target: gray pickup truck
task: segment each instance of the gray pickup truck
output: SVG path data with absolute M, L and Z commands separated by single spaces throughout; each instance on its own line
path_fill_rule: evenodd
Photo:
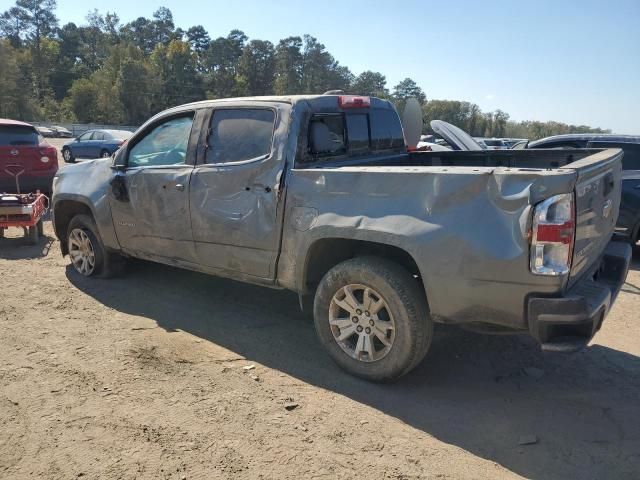
M 318 337 L 334 361 L 350 373 L 374 381 L 392 380 L 408 372 L 422 360 L 431 344 L 434 322 L 462 324 L 487 332 L 529 333 L 547 350 L 574 350 L 586 345 L 600 327 L 626 277 L 632 251 L 627 244 L 611 242 L 620 202 L 621 150 L 492 150 L 414 152 L 406 147 L 399 115 L 389 102 L 375 98 L 339 94 L 228 99 L 189 104 L 162 112 L 144 124 L 113 158 L 85 162 L 62 169 L 54 180 L 53 223 L 63 251 L 80 275 L 108 277 L 119 271 L 125 257 L 135 257 L 267 286 L 297 291 L 302 308 L 312 305 Z M 466 140 L 462 132 L 452 128 L 443 133 L 452 144 Z

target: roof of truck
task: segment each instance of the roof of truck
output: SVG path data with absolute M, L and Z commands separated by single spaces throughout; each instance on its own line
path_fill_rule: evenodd
M 322 105 L 316 105 L 316 107 L 323 108 L 337 107 L 338 102 L 338 98 L 344 94 L 307 94 L 305 95 L 262 96 L 224 98 L 220 99 L 213 99 L 189 103 L 173 107 L 158 113 L 144 123 L 144 127 L 159 118 L 176 113 L 178 114 L 185 111 L 218 105 L 226 103 L 250 102 L 261 103 L 259 102 L 284 103 L 294 105 L 299 102 L 312 102 L 316 101 L 327 102 Z M 371 102 L 371 107 L 394 109 L 393 105 L 389 101 L 370 96 Z M 328 103 L 332 101 L 336 102 L 331 105 Z
M 200 106 L 204 107 L 218 103 L 233 102 L 275 102 L 293 104 L 303 101 L 310 101 L 322 99 L 337 98 L 344 95 L 340 94 L 305 94 L 301 95 L 262 96 L 240 97 L 213 99 L 195 102 L 174 107 L 175 109 L 186 108 L 191 108 L 195 106 Z M 372 101 L 379 102 L 382 104 L 392 105 L 388 101 L 374 97 L 370 97 Z

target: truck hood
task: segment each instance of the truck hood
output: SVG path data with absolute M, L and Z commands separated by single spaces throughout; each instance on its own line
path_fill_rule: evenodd
M 471 136 L 456 126 L 440 120 L 432 120 L 430 123 L 432 130 L 441 136 L 451 145 L 454 150 L 471 151 L 483 150 L 482 146 L 475 141 Z

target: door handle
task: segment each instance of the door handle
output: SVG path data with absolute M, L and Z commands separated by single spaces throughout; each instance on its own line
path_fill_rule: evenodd
M 184 191 L 185 188 L 183 184 L 176 184 L 175 187 L 176 190 L 180 191 Z

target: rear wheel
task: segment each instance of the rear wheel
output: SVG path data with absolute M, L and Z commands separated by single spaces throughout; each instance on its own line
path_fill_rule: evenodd
M 340 263 L 329 271 L 322 280 L 317 290 L 314 305 L 314 321 L 319 338 L 335 362 L 349 373 L 373 381 L 387 381 L 396 379 L 412 370 L 425 356 L 431 341 L 433 329 L 425 295 L 420 285 L 410 273 L 397 264 L 379 257 L 359 257 Z
M 69 148 L 63 148 L 62 153 L 65 163 L 72 163 L 76 160 Z
M 69 224 L 66 241 L 72 265 L 76 271 L 83 276 L 109 278 L 121 272 L 124 260 L 120 255 L 106 250 L 102 242 L 95 224 L 93 220 L 89 215 L 84 214 L 80 214 L 73 217 Z

